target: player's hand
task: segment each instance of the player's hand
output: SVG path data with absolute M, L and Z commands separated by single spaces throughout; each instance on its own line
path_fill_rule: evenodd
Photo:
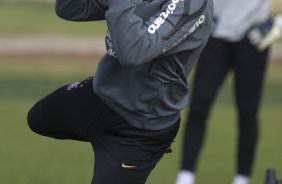
M 274 19 L 270 18 L 268 20 L 261 24 L 256 26 L 249 32 L 248 36 L 252 44 L 254 44 L 259 50 L 263 50 L 267 48 L 281 37 L 282 37 L 282 16 L 276 16 Z
M 282 16 L 277 16 L 274 20 L 273 26 L 272 27 L 267 34 L 263 37 L 258 46 L 259 49 L 262 50 L 266 49 L 268 47 L 273 43 L 278 40 L 278 39 L 282 37 Z

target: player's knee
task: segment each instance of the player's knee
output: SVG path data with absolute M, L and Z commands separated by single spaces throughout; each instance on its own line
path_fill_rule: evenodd
M 40 122 L 42 121 L 42 120 L 38 106 L 39 105 L 36 105 L 32 107 L 28 113 L 27 118 L 27 122 L 30 129 L 34 132 L 40 134 L 42 134 L 42 127 Z
M 257 117 L 255 113 L 240 113 L 239 122 L 239 128 L 242 129 L 256 128 L 258 125 L 258 121 Z

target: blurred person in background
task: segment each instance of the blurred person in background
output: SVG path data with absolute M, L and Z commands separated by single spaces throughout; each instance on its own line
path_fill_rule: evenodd
M 91 184 L 144 184 L 151 171 L 166 152 L 170 152 L 170 146 L 178 131 L 180 120 L 180 111 L 187 106 L 188 94 L 187 78 L 207 41 L 212 29 L 213 5 L 213 0 L 193 0 L 189 1 L 179 0 L 85 0 L 81 1 L 75 0 L 56 0 L 56 12 L 62 18 L 75 21 L 89 21 L 106 20 L 108 30 L 105 40 L 107 52 L 101 60 L 94 76 L 82 81 L 64 86 L 45 97 L 35 104 L 28 114 L 28 123 L 30 128 L 38 134 L 59 139 L 68 139 L 91 142 L 95 155 L 94 176 Z
M 214 0 L 215 11 L 214 14 L 214 26 L 212 34 L 207 45 L 201 55 L 197 64 L 193 84 L 193 88 L 186 128 L 184 134 L 181 168 L 176 179 L 176 184 L 195 184 L 196 168 L 201 149 L 203 145 L 206 132 L 206 125 L 209 112 L 218 90 L 226 77 L 228 72 L 232 70 L 234 74 L 235 101 L 238 115 L 237 169 L 232 184 L 248 184 L 254 162 L 259 131 L 258 122 L 258 113 L 260 102 L 262 89 L 269 52 L 269 45 L 281 36 L 282 28 L 281 16 L 277 16 L 273 21 L 270 10 L 271 0 Z

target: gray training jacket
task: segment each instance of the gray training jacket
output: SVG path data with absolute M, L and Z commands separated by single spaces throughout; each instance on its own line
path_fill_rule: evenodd
M 198 58 L 200 53 L 205 45 L 211 32 L 213 11 L 213 4 L 212 0 L 56 0 L 56 12 L 58 16 L 65 19 L 75 21 L 87 21 L 106 20 L 108 28 L 105 40 L 107 52 L 101 60 L 93 79 L 93 86 L 96 94 L 117 113 L 121 116 L 129 123 L 138 128 L 153 130 L 157 130 L 169 127 L 179 120 L 180 111 L 186 107 L 188 100 L 188 90 L 187 79 L 192 68 Z

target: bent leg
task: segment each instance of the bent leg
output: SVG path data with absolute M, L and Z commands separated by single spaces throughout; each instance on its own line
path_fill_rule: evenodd
M 47 136 L 59 139 L 70 139 L 82 141 L 88 141 L 88 138 L 86 136 L 86 131 L 91 121 L 99 112 L 98 112 L 100 101 L 95 95 L 93 91 L 92 84 L 92 78 L 85 79 L 86 80 L 61 87 L 52 93 L 45 97 L 35 104 L 29 112 L 27 118 L 29 127 L 35 132 L 41 135 Z

